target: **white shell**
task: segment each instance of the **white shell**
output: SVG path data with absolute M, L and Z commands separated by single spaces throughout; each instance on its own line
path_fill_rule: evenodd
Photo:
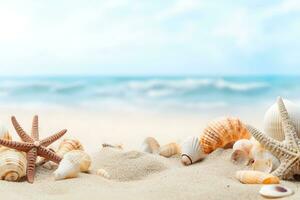
M 204 153 L 200 145 L 200 141 L 198 137 L 188 137 L 187 139 L 183 141 L 181 148 L 182 152 L 181 153 L 181 160 L 184 165 L 189 165 L 194 163 L 204 158 L 207 154 Z
M 234 150 L 231 156 L 230 160 L 235 164 L 247 165 L 249 164 L 251 159 L 250 158 L 248 154 L 244 151 L 239 149 L 235 149 L 237 150 Z
M 280 165 L 280 161 L 271 153 L 262 147 L 258 145 L 254 145 L 251 150 L 250 153 L 250 159 L 251 157 L 254 161 L 257 160 L 271 160 L 272 164 L 272 170 L 270 171 L 274 171 Z
M 79 150 L 74 150 L 65 154 L 59 165 L 57 169 L 54 173 L 55 179 L 57 180 L 77 177 L 77 176 L 79 172 L 86 172 L 88 171 L 91 164 L 91 160 L 90 156 L 83 151 Z
M 281 119 L 277 103 L 274 103 L 267 111 L 265 114 L 263 123 L 264 129 L 265 134 L 277 140 L 282 141 L 284 140 L 284 134 L 282 126 Z M 290 101 L 285 99 L 284 103 L 288 112 L 289 116 L 294 124 L 296 128 L 298 136 L 300 137 L 300 107 Z
M 293 194 L 293 190 L 290 189 L 284 186 L 278 185 L 266 185 L 262 187 L 259 192 L 262 196 L 272 198 L 276 198 L 288 196 Z
M 102 176 L 104 178 L 109 179 L 110 177 L 109 173 L 104 169 L 98 169 L 96 172 L 96 173 L 98 176 Z
M 251 141 L 247 139 L 243 139 L 236 141 L 233 146 L 234 147 L 232 147 L 234 151 L 237 150 L 241 150 L 243 151 L 248 155 L 253 145 L 252 141 Z

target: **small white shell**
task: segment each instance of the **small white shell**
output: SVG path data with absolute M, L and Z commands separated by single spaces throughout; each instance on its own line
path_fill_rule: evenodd
M 237 149 L 234 151 L 233 152 L 231 156 L 231 161 L 235 164 L 248 165 L 250 161 L 249 155 L 244 151 L 239 149 Z
M 181 162 L 185 165 L 190 165 L 206 157 L 207 154 L 204 153 L 200 145 L 200 141 L 198 137 L 189 137 L 185 140 L 184 140 L 181 146 L 182 150 L 181 155 Z
M 110 177 L 109 173 L 104 169 L 98 169 L 96 172 L 96 174 L 103 177 L 104 178 L 109 179 Z
M 263 125 L 265 134 L 277 140 L 282 141 L 284 140 L 284 134 L 280 115 L 277 103 L 274 103 L 267 111 L 265 114 L 264 119 Z M 292 102 L 288 100 L 285 99 L 283 100 L 289 115 L 294 125 L 295 125 L 298 136 L 299 138 L 300 136 L 300 107 Z
M 278 185 L 266 185 L 262 187 L 259 192 L 262 196 L 270 198 L 276 198 L 288 196 L 293 194 L 293 190 L 288 188 L 284 186 Z
M 90 156 L 83 151 L 79 150 L 74 150 L 65 154 L 59 165 L 57 169 L 54 173 L 55 179 L 57 180 L 77 177 L 77 176 L 79 172 L 86 172 L 88 171 L 91 164 L 91 160 Z
M 232 146 L 233 150 L 241 150 L 243 151 L 248 155 L 253 145 L 252 141 L 251 141 L 247 139 L 242 139 L 237 141 L 236 141 L 233 146 L 233 148 Z
M 144 152 L 152 153 L 157 154 L 159 151 L 160 146 L 158 142 L 155 138 L 151 137 L 147 137 L 143 142 L 141 147 L 141 151 Z

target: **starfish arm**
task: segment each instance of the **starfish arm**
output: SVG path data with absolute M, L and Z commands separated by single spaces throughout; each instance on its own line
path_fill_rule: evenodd
M 62 158 L 50 150 L 45 147 L 41 146 L 38 149 L 38 155 L 43 157 L 47 159 L 48 160 L 52 161 L 58 164 L 59 164 Z
M 269 137 L 261 132 L 255 128 L 249 125 L 247 125 L 247 128 L 248 130 L 256 140 L 260 143 L 275 156 L 280 159 L 281 158 L 282 158 L 284 154 L 283 153 L 289 154 L 290 149 L 287 147 L 281 142 L 277 141 L 272 138 Z
M 14 116 L 12 116 L 11 119 L 13 125 L 17 133 L 23 141 L 28 142 L 33 142 L 33 140 L 22 128 Z
M 285 134 L 285 141 L 291 146 L 296 147 L 298 148 L 296 140 L 297 142 L 298 138 L 297 133 L 295 126 L 291 120 L 289 116 L 283 101 L 281 97 L 278 97 L 277 103 L 281 118 L 282 122 L 283 129 Z
M 293 178 L 295 168 L 298 168 L 299 162 L 299 158 L 297 157 L 290 157 L 292 158 L 287 158 L 281 161 L 281 162 L 279 166 L 272 174 L 282 179 L 288 180 L 292 180 L 294 177 Z
M 9 140 L 0 139 L 0 145 L 1 145 L 11 148 L 21 151 L 27 152 L 32 148 L 33 148 L 34 145 L 30 143 L 22 142 L 11 141 Z
M 33 183 L 35 174 L 35 167 L 37 156 L 37 148 L 32 148 L 31 150 L 27 152 L 27 170 L 26 168 L 27 174 L 27 180 L 29 183 Z
M 39 140 L 38 124 L 38 117 L 36 114 L 33 119 L 32 125 L 32 129 L 31 136 L 34 140 Z
M 45 146 L 45 147 L 49 146 L 49 145 L 57 140 L 64 135 L 67 131 L 66 129 L 63 130 L 55 134 L 40 141 L 41 145 Z

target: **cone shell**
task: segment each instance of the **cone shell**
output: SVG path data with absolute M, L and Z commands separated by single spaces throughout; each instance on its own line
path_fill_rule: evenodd
M 16 150 L 4 147 L 0 147 L 0 176 L 1 180 L 12 181 L 18 181 L 23 177 L 26 175 L 26 164 L 27 166 L 26 154 L 22 152 L 16 151 Z
M 68 152 L 74 150 L 83 150 L 83 147 L 79 140 L 75 139 L 64 139 L 60 144 L 56 153 L 58 153 L 56 154 L 62 157 Z
M 256 171 L 259 171 L 267 173 L 271 173 L 273 168 L 273 164 L 271 159 L 257 159 L 259 160 L 255 160 L 252 165 L 252 169 Z
M 200 136 L 200 142 L 203 149 L 204 153 L 208 154 L 218 148 L 222 148 L 238 140 L 243 139 L 250 139 L 250 135 L 251 136 L 246 127 L 239 119 L 235 118 L 222 118 L 224 119 L 216 120 L 214 121 L 208 124 L 208 125 Z
M 266 185 L 262 187 L 259 192 L 262 196 L 269 198 L 278 198 L 288 196 L 293 194 L 294 193 L 291 189 L 281 185 Z
M 263 125 L 264 129 L 264 133 L 273 138 L 279 141 L 283 141 L 284 139 L 284 135 L 281 118 L 280 115 L 277 103 L 274 103 L 267 111 L 265 114 L 264 119 Z M 284 103 L 287 110 L 290 118 L 292 121 L 296 129 L 299 138 L 300 136 L 300 107 L 288 100 L 284 99 Z
M 160 146 L 158 142 L 155 138 L 151 137 L 147 137 L 142 144 L 141 149 L 142 152 L 145 152 L 157 154 L 159 151 Z
M 98 176 L 102 176 L 104 178 L 109 179 L 110 177 L 109 173 L 104 169 L 98 169 L 96 172 L 96 173 Z
M 162 146 L 159 150 L 159 155 L 166 157 L 170 157 L 172 156 L 180 153 L 180 148 L 178 144 L 174 143 L 169 143 L 169 144 Z
M 258 171 L 243 170 L 241 171 L 237 171 L 235 176 L 241 183 L 248 184 L 279 184 L 280 181 L 279 178 L 271 174 Z
M 182 143 L 181 148 L 181 162 L 185 165 L 189 165 L 194 163 L 204 158 L 206 155 L 203 151 L 200 144 L 200 139 L 199 141 L 198 137 L 189 137 Z
M 57 180 L 77 177 L 78 173 L 81 172 L 86 172 L 88 171 L 91 164 L 91 158 L 88 154 L 83 151 L 79 150 L 74 150 L 65 154 L 59 165 L 57 169 L 54 173 L 55 179 Z

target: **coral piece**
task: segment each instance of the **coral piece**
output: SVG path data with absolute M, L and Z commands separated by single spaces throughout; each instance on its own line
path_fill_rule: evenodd
M 65 134 L 68 131 L 65 129 L 53 135 L 42 140 L 39 140 L 38 121 L 38 116 L 36 115 L 33 119 L 31 137 L 26 133 L 19 124 L 14 116 L 11 119 L 14 127 L 18 135 L 19 135 L 23 142 L 19 142 L 0 139 L 0 145 L 1 145 L 21 151 L 26 152 L 27 154 L 27 167 L 26 171 L 27 173 L 27 181 L 30 183 L 34 183 L 35 167 L 37 156 L 40 156 L 59 164 L 62 158 L 47 148 L 50 144 L 54 142 Z

